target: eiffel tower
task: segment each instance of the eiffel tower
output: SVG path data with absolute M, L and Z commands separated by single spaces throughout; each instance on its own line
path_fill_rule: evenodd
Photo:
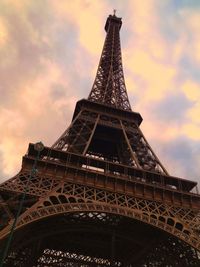
M 126 90 L 123 72 L 119 32 L 122 24 L 121 19 L 114 14 L 108 17 L 105 25 L 106 37 L 95 80 L 88 98 L 77 102 L 70 126 L 55 143 L 52 147 L 43 147 L 37 148 L 33 143 L 29 144 L 27 154 L 23 157 L 21 171 L 14 177 L 0 185 L 0 245 L 2 254 L 12 229 L 14 220 L 16 220 L 12 240 L 3 263 L 3 267 L 30 267 L 109 266 L 144 267 L 150 266 L 175 267 L 199 266 L 198 252 L 200 248 L 200 195 L 193 192 L 198 183 L 192 181 L 170 176 L 155 154 L 145 138 L 139 127 L 142 121 L 141 115 L 131 109 Z M 22 197 L 23 205 L 18 209 Z

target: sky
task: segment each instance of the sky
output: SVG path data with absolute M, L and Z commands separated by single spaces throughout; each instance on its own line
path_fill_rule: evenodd
M 47 146 L 51 146 L 68 126 L 71 120 L 76 101 L 88 97 L 94 80 L 105 37 L 104 27 L 107 16 L 113 13 L 113 9 L 117 10 L 116 16 L 122 17 L 123 24 L 120 32 L 124 72 L 127 89 L 132 108 L 135 112 L 140 112 L 144 120 L 141 126 L 142 131 L 156 154 L 171 175 L 181 177 L 200 182 L 200 58 L 200 0 L 148 0 L 144 1 L 130 0 L 0 0 L 0 182 L 12 177 L 20 171 L 22 156 L 26 153 L 29 143 L 41 141 Z

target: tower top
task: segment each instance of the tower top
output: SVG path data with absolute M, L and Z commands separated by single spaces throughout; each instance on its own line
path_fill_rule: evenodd
M 114 8 L 113 13 L 113 15 L 109 15 L 106 21 L 105 27 L 105 31 L 107 32 L 109 27 L 111 24 L 118 25 L 119 29 L 120 30 L 122 23 L 122 18 L 117 17 L 116 15 L 116 11 Z
M 122 60 L 120 40 L 120 36 L 119 34 L 122 23 L 122 19 L 116 16 L 116 10 L 114 10 L 114 14 L 108 16 L 107 20 L 105 25 L 106 37 L 102 53 L 95 80 L 92 89 L 88 98 L 90 101 L 97 102 L 102 104 L 111 106 L 117 108 L 126 110 L 131 111 L 131 109 L 126 90 L 122 64 Z

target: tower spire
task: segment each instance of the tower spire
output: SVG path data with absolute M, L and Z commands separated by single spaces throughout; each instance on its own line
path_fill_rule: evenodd
M 114 14 L 108 16 L 105 26 L 105 30 L 107 33 L 97 72 L 95 80 L 91 91 L 89 95 L 88 99 L 95 102 L 98 102 L 116 107 L 122 109 L 131 111 L 131 107 L 129 102 L 125 84 L 122 63 L 121 47 L 120 42 L 120 37 L 119 33 L 122 23 L 121 18 L 116 17 L 116 10 L 114 10 Z

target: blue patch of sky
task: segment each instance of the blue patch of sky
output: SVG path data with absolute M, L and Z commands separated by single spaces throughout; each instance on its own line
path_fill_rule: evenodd
M 183 19 L 184 19 L 181 14 L 181 11 L 186 9 L 190 10 L 194 9 L 195 11 L 198 7 L 200 10 L 200 1 L 198 0 L 171 0 L 169 1 L 160 1 L 159 4 L 159 11 L 160 23 L 159 25 L 160 29 L 160 33 L 168 40 L 172 42 L 175 42 L 178 38 L 183 26 Z
M 57 63 L 61 64 L 63 67 L 70 68 L 74 61 L 75 53 L 78 42 L 78 30 L 73 24 L 69 24 L 67 25 L 61 25 L 63 26 L 57 28 L 52 40 L 51 40 L 53 44 L 53 56 Z
M 181 70 L 181 75 L 184 80 L 190 79 L 199 83 L 200 81 L 199 68 L 200 66 L 196 66 L 198 65 L 193 61 L 187 57 L 182 57 L 178 63 Z
M 178 9 L 181 8 L 194 8 L 192 9 L 200 8 L 200 1 L 198 0 L 172 0 L 170 1 L 170 5 L 171 5 Z
M 124 28 L 122 28 L 121 27 L 120 34 L 121 43 L 122 55 L 123 53 L 123 49 L 128 45 L 130 38 L 130 37 L 134 37 L 135 36 L 130 36 L 130 34 L 128 34 L 128 28 L 127 30 L 128 26 L 127 28 L 125 24 Z M 123 27 L 123 25 L 121 26 Z M 132 32 L 131 34 L 133 34 Z
M 162 101 L 158 103 L 151 103 L 151 112 L 152 116 L 156 118 L 160 121 L 165 121 L 169 123 L 176 123 L 176 124 L 184 122 L 187 120 L 186 115 L 187 110 L 193 106 L 194 102 L 188 100 L 183 93 L 180 93 L 176 95 L 169 95 Z
M 200 176 L 197 159 L 200 152 L 200 142 L 192 140 L 184 136 L 179 136 L 178 138 L 174 139 L 174 140 L 164 144 L 162 144 L 162 153 L 166 153 L 165 154 L 169 160 L 170 161 L 174 162 L 173 165 L 175 168 L 177 164 L 177 169 L 172 170 L 170 174 L 178 175 L 182 176 L 188 179 L 195 180 L 200 180 Z
M 82 78 L 77 80 L 75 85 L 75 89 L 78 88 L 79 99 L 76 100 L 78 100 L 84 98 L 85 100 L 88 96 L 91 90 L 93 83 L 93 81 L 89 80 L 88 77 L 84 78 L 82 76 Z
M 172 2 L 168 2 L 162 1 L 159 7 L 159 26 L 160 34 L 164 36 L 163 37 L 171 42 L 175 42 L 178 39 L 179 35 L 179 31 L 176 30 L 180 27 L 181 27 L 181 20 L 180 16 L 178 12 L 179 11 L 175 4 L 170 3 Z
M 93 80 L 92 82 L 90 78 L 89 73 L 92 67 L 91 65 L 89 53 L 82 47 L 80 45 L 78 40 L 79 36 L 78 28 L 73 24 L 66 25 L 62 25 L 62 27 L 58 28 L 52 41 L 53 43 L 53 49 L 52 53 L 53 61 L 54 59 L 58 65 L 62 68 L 64 73 L 70 74 L 71 78 L 68 82 L 71 87 L 72 92 L 78 91 L 76 93 L 80 95 L 80 97 L 84 97 L 88 96 Z M 86 76 L 82 75 L 82 70 L 78 68 L 76 64 L 77 60 L 77 52 L 79 49 L 81 56 L 81 60 L 80 65 L 84 64 L 81 62 L 85 62 L 85 65 L 88 70 L 88 74 Z M 102 45 L 103 47 L 103 42 Z

